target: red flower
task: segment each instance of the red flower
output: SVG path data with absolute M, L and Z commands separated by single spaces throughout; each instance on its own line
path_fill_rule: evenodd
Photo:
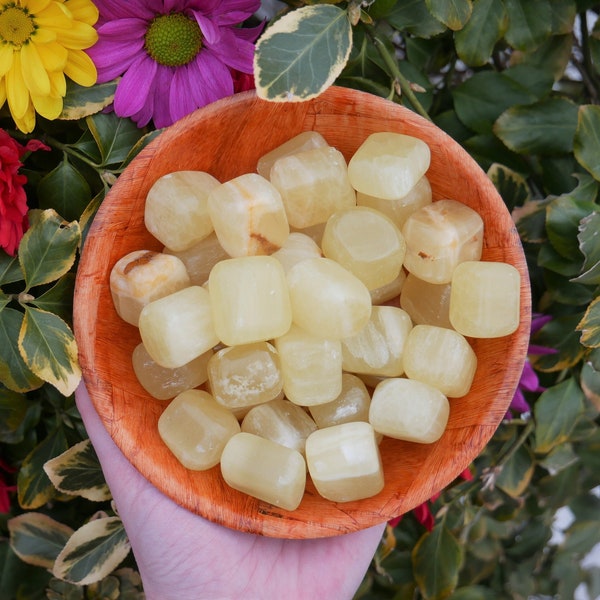
M 17 172 L 22 166 L 21 158 L 27 152 L 41 149 L 50 150 L 47 146 L 36 140 L 31 140 L 27 142 L 26 146 L 22 146 L 5 131 L 0 128 L 0 245 L 9 255 L 14 256 L 22 237 L 28 226 L 27 215 L 28 208 L 26 195 L 23 187 L 27 181 L 27 177 Z
M 10 498 L 10 493 L 17 490 L 17 485 L 8 485 L 5 480 L 3 475 L 0 471 L 0 514 L 8 513 L 11 505 Z M 17 470 L 12 468 L 0 459 L 0 469 L 8 473 L 13 473 Z
M 431 510 L 431 503 L 435 502 L 440 495 L 440 492 L 436 493 L 427 501 L 414 508 L 412 512 L 417 521 L 423 525 L 428 531 L 432 531 L 435 523 L 435 517 Z M 464 480 L 469 481 L 473 480 L 473 475 L 468 467 L 458 476 Z M 391 527 L 396 527 L 402 519 L 402 515 L 389 520 L 388 523 Z

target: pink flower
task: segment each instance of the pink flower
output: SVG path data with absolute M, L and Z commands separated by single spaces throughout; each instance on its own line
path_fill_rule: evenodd
M 1 471 L 3 471 L 8 474 L 13 473 L 17 470 L 12 468 L 1 459 L 0 460 L 0 514 L 9 513 L 11 505 L 10 498 L 10 493 L 17 491 L 17 485 L 8 485 L 5 480 L 4 476 Z
M 30 140 L 24 147 L 15 140 L 4 130 L 0 129 L 0 245 L 9 255 L 14 256 L 22 237 L 28 226 L 27 213 L 28 209 L 26 194 L 24 188 L 28 178 L 18 172 L 23 165 L 21 159 L 26 152 L 42 149 L 49 150 L 47 146 L 36 140 Z
M 114 110 L 120 117 L 130 117 L 141 127 L 152 121 L 157 128 L 165 127 L 198 108 L 234 93 L 234 79 L 231 71 L 250 75 L 253 71 L 254 42 L 263 27 L 246 28 L 238 26 L 256 12 L 260 6 L 260 0 L 110 0 L 95 0 L 101 15 L 97 24 L 98 42 L 88 51 L 97 68 L 99 84 L 122 76 L 115 93 Z

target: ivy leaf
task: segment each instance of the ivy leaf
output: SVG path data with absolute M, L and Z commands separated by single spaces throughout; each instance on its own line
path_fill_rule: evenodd
M 29 401 L 25 395 L 20 393 L 5 389 L 0 388 L 0 442 L 8 444 L 17 444 L 23 440 L 27 426 L 32 424 L 38 420 L 41 412 L 41 403 Z
M 573 140 L 577 125 L 577 105 L 569 100 L 562 98 L 550 98 L 528 106 L 516 106 L 508 109 L 502 113 L 495 123 L 493 129 L 496 134 L 511 150 L 523 154 L 538 154 L 542 155 L 568 153 L 573 150 Z
M 546 218 L 546 208 L 549 202 L 547 199 L 541 200 L 535 200 L 527 201 L 523 206 L 514 209 L 512 215 L 517 227 L 521 240 L 525 242 L 534 243 L 542 243 L 546 238 L 545 224 Z
M 508 23 L 507 15 L 502 2 L 498 0 L 478 0 L 473 4 L 471 18 L 460 30 L 455 33 L 455 46 L 459 58 L 469 66 L 482 66 L 487 63 L 497 42 L 502 38 Z
M 23 313 L 11 308 L 6 308 L 0 312 L 0 382 L 9 389 L 15 392 L 24 393 L 41 387 L 44 382 L 29 369 L 20 353 L 18 346 L 18 339 L 23 320 Z
M 71 330 L 62 319 L 52 313 L 27 306 L 19 336 L 19 349 L 25 362 L 34 374 L 52 385 L 65 396 L 72 395 L 81 378 L 81 372 L 78 362 L 76 341 Z
M 576 327 L 576 330 L 581 332 L 581 342 L 584 346 L 592 348 L 600 348 L 600 295 L 588 306 L 583 317 Z
M 290 12 L 274 22 L 263 34 L 256 45 L 254 59 L 254 69 L 257 93 L 260 98 L 273 101 L 301 101 L 316 97 L 332 84 L 342 71 L 349 57 L 352 46 L 352 27 L 345 11 L 335 6 L 321 4 L 312 6 L 305 6 Z
M 101 155 L 101 166 L 115 165 L 121 163 L 126 159 L 132 148 L 144 134 L 144 131 L 138 128 L 134 122 L 129 119 L 120 118 L 113 113 L 98 113 L 86 118 L 86 123 Z
M 412 553 L 414 576 L 421 593 L 425 598 L 430 600 L 447 598 L 455 588 L 458 582 L 458 576 L 463 560 L 463 548 L 449 529 L 442 523 L 434 527 L 432 531 L 423 535 L 416 544 Z
M 95 502 L 105 501 L 111 499 L 111 494 L 105 481 L 101 467 L 94 449 L 89 440 L 83 440 L 59 456 L 45 463 L 44 470 L 55 487 L 60 491 L 67 494 L 80 496 Z
M 17 257 L 12 257 L 3 252 L 0 252 L 0 286 L 23 280 L 23 273 L 19 264 Z
M 100 111 L 112 103 L 117 86 L 118 80 L 102 83 L 97 83 L 89 87 L 80 86 L 71 80 L 67 80 L 67 90 L 63 100 L 63 108 L 61 113 L 58 118 L 64 120 L 78 120 Z
M 600 181 L 600 106 L 590 105 L 579 106 L 577 126 L 575 134 L 573 150 L 576 158 L 580 165 L 584 167 L 595 179 Z
M 593 361 L 586 361 L 582 366 L 580 383 L 583 391 L 586 397 L 593 405 L 596 411 L 600 412 L 600 370 L 596 369 L 592 362 Z M 595 353 L 600 356 L 600 351 L 596 350 Z
M 572 46 L 572 34 L 566 34 L 564 35 L 553 35 L 547 39 L 534 50 L 520 56 L 520 64 L 524 66 L 526 65 L 535 70 L 551 74 L 551 75 L 556 82 L 563 76 L 571 58 Z
M 510 211 L 516 206 L 522 206 L 530 200 L 531 194 L 530 188 L 526 180 L 522 175 L 511 169 L 503 165 L 495 163 L 491 166 L 487 173 L 489 177 L 502 197 Z
M 462 29 L 469 20 L 473 9 L 472 0 L 426 0 L 426 5 L 431 14 L 450 29 L 455 31 Z
M 10 536 L 10 542 L 11 548 L 25 563 L 45 568 L 51 569 L 57 557 L 73 532 L 72 528 L 57 521 L 47 515 L 40 513 L 28 512 L 17 516 L 9 520 L 7 524 Z
M 578 234 L 581 221 L 592 213 L 597 206 L 593 201 L 582 199 L 566 194 L 553 200 L 547 207 L 546 226 L 548 238 L 556 251 L 565 258 L 580 261 L 581 257 L 578 240 Z
M 575 328 L 582 318 L 582 313 L 555 318 L 544 326 L 536 336 L 535 343 L 539 345 L 554 348 L 558 351 L 557 353 L 538 356 L 531 356 L 530 360 L 535 369 L 544 372 L 555 372 L 572 367 L 583 357 L 584 349 L 580 342 L 580 335 Z
M 40 180 L 37 187 L 37 194 L 40 199 L 39 208 L 44 209 L 54 209 L 68 222 L 79 218 L 83 210 L 90 200 L 91 194 L 90 186 L 85 178 L 68 160 L 68 156 L 64 153 L 64 160 Z
M 74 263 L 77 249 L 81 238 L 79 224 L 75 221 L 67 224 L 52 208 L 42 211 L 37 211 L 37 217 L 32 225 L 22 238 L 19 248 L 19 260 L 24 273 L 28 290 L 36 286 L 49 283 L 58 279 L 68 271 Z
M 496 480 L 496 486 L 513 498 L 518 498 L 524 494 L 532 478 L 535 468 L 535 458 L 527 446 L 522 445 L 518 449 L 504 465 L 499 475 Z
M 552 8 L 550 0 L 503 0 L 509 17 L 509 26 L 505 35 L 506 42 L 517 50 L 526 51 L 534 49 L 552 34 Z
M 39 508 L 55 497 L 57 492 L 44 471 L 43 466 L 47 461 L 64 452 L 68 447 L 63 428 L 57 428 L 48 434 L 46 438 L 31 451 L 25 459 L 18 474 L 18 498 L 20 506 L 25 509 L 35 509 Z
M 75 275 L 70 272 L 64 275 L 48 290 L 31 301 L 31 304 L 42 310 L 53 313 L 60 317 L 66 322 L 70 323 L 72 319 L 73 297 L 75 281 Z
M 600 212 L 594 212 L 582 219 L 580 223 L 578 236 L 579 248 L 585 257 L 584 263 L 581 270 L 581 274 L 571 281 L 579 283 L 591 285 L 596 285 L 600 284 L 600 239 L 597 232 L 600 231 Z
M 557 446 L 569 441 L 569 437 L 584 410 L 584 394 L 574 378 L 570 378 L 542 392 L 534 406 L 534 417 L 536 421 L 534 452 L 543 454 L 547 453 Z
M 130 545 L 121 520 L 117 517 L 104 517 L 92 520 L 75 531 L 57 558 L 53 568 L 53 574 L 58 578 L 81 585 L 88 585 L 102 579 L 111 573 L 126 557 L 130 549 Z
M 415 36 L 422 38 L 429 39 L 442 33 L 445 29 L 444 25 L 437 19 L 433 17 L 426 4 L 426 0 L 408 0 L 400 2 L 395 2 L 396 5 L 386 18 L 387 22 L 393 27 L 400 31 L 405 31 Z

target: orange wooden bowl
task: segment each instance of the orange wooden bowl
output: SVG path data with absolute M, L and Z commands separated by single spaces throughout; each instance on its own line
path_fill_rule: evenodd
M 89 231 L 78 271 L 75 293 L 74 322 L 84 379 L 93 402 L 111 436 L 129 460 L 150 482 L 180 505 L 212 521 L 242 531 L 282 538 L 310 538 L 331 536 L 366 528 L 409 511 L 454 480 L 484 448 L 506 413 L 520 377 L 528 345 L 530 322 L 529 280 L 520 240 L 507 209 L 489 179 L 463 148 L 433 124 L 401 106 L 366 93 L 333 87 L 314 100 L 298 103 L 270 103 L 256 98 L 253 92 L 242 93 L 202 108 L 165 130 L 133 160 L 107 195 Z M 483 260 L 509 262 L 521 272 L 521 319 L 518 331 L 507 337 L 471 341 L 479 362 L 471 392 L 463 398 L 451 400 L 451 411 L 447 429 L 438 443 L 423 445 L 385 438 L 381 445 L 386 487 L 376 496 L 361 501 L 334 503 L 321 498 L 310 481 L 298 510 L 289 512 L 235 491 L 223 483 L 218 466 L 203 472 L 193 472 L 180 465 L 158 436 L 157 421 L 166 404 L 149 396 L 137 381 L 131 366 L 131 353 L 140 340 L 137 329 L 118 318 L 110 296 L 109 274 L 116 260 L 136 249 L 163 249 L 145 229 L 143 218 L 145 197 L 152 184 L 162 175 L 176 170 L 191 169 L 207 171 L 222 181 L 255 170 L 258 157 L 304 130 L 317 130 L 349 159 L 367 136 L 376 131 L 393 131 L 418 136 L 431 147 L 431 164 L 428 174 L 435 199 L 454 198 L 477 210 L 485 222 Z

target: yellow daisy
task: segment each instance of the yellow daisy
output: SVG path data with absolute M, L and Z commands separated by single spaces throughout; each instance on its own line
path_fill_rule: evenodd
M 97 41 L 97 33 L 93 26 L 98 18 L 98 10 L 91 0 L 0 0 L 0 107 L 6 101 L 17 127 L 27 134 L 35 128 L 35 112 L 48 119 L 55 119 L 61 114 L 66 87 L 65 75 L 81 86 L 91 86 L 96 82 L 97 74 L 95 65 L 84 51 Z

